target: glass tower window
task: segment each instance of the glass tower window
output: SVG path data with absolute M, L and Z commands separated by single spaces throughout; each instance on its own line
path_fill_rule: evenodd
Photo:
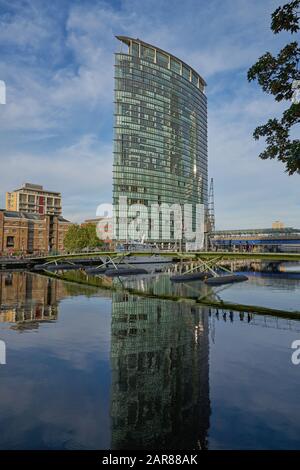
M 157 51 L 157 59 L 156 57 L 157 64 L 167 67 L 168 67 L 169 62 L 169 58 L 166 54 L 160 53 L 162 52 Z

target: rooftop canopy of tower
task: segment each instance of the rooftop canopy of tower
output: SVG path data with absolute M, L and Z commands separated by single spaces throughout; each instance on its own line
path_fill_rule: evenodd
M 193 84 L 203 92 L 204 92 L 206 84 L 205 80 L 191 67 L 181 60 L 169 53 L 157 47 L 147 43 L 137 38 L 136 39 L 125 36 L 118 36 L 116 38 L 127 45 L 129 49 L 129 54 L 135 56 L 146 59 L 172 70 L 180 75 Z

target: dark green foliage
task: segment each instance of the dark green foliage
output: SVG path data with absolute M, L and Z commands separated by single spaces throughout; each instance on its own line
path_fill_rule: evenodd
M 285 164 L 286 170 L 289 174 L 300 173 L 300 139 L 292 139 L 290 136 L 292 130 L 300 133 L 299 127 L 300 119 L 300 102 L 292 98 L 295 96 L 295 81 L 300 79 L 300 75 L 298 66 L 300 59 L 300 50 L 298 42 L 297 41 L 287 44 L 275 57 L 269 52 L 265 53 L 248 71 L 248 81 L 256 80 L 265 92 L 274 96 L 276 101 L 288 101 L 291 103 L 289 108 L 285 111 L 280 119 L 271 119 L 265 124 L 256 128 L 253 135 L 256 140 L 262 137 L 266 140 L 266 149 L 259 155 L 263 159 L 277 159 Z M 298 32 L 300 28 L 299 23 L 299 18 L 300 0 L 294 0 L 283 6 L 278 8 L 272 15 L 272 21 L 271 28 L 275 35 L 283 30 L 288 31 L 293 34 Z
M 93 249 L 103 247 L 103 241 L 97 237 L 96 228 L 95 224 L 89 224 L 82 226 L 75 224 L 70 227 L 65 236 L 64 243 L 65 249 L 71 252 L 81 251 L 85 249 Z

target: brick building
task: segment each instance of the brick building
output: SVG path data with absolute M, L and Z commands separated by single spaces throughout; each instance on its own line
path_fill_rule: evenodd
M 17 253 L 26 254 L 34 254 L 45 253 L 50 251 L 61 252 L 64 250 L 64 237 L 71 223 L 61 216 L 42 215 L 31 213 L 3 210 L 0 210 L 0 255 L 13 254 Z
M 68 295 L 67 286 L 59 281 L 42 276 L 35 276 L 27 272 L 13 272 L 9 273 L 0 273 L 0 323 L 5 322 L 12 323 L 11 328 L 21 330 L 31 328 L 37 328 L 40 323 L 44 321 L 48 322 L 57 320 L 59 302 Z

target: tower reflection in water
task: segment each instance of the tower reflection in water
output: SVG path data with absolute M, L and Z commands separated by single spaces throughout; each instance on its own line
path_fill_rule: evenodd
M 210 412 L 209 385 L 209 349 L 208 316 L 206 311 L 185 303 L 149 298 L 140 298 L 123 293 L 114 293 L 112 305 L 112 325 L 111 348 L 112 376 L 111 408 L 112 424 L 112 449 L 206 449 Z

